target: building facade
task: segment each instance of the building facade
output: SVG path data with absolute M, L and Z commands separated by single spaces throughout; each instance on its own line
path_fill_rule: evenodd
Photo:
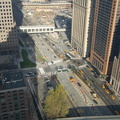
M 4 73 L 0 73 L 0 120 L 31 120 L 30 117 L 29 110 L 28 93 L 27 88 L 24 81 L 23 76 L 21 71 L 17 71 L 15 72 L 10 72 Z
M 18 35 L 15 22 L 14 22 L 13 18 L 12 5 L 11 0 L 0 0 L 0 55 L 11 54 L 13 54 L 17 56 L 19 54 L 18 51 Z
M 80 56 L 85 57 L 86 57 L 88 53 L 87 52 L 88 42 L 87 44 L 88 40 L 88 36 L 89 24 L 90 16 L 91 4 L 91 0 L 73 0 L 73 6 L 72 21 L 72 27 L 71 40 L 71 44 L 73 48 L 77 50 L 80 55 Z
M 90 58 L 90 62 L 98 69 L 100 73 L 105 75 L 107 74 L 111 74 L 112 62 L 114 58 L 114 56 L 116 56 L 118 55 L 118 51 L 120 36 L 120 0 L 96 0 L 95 10 L 94 15 L 94 21 L 93 25 L 92 40 L 91 47 Z
M 114 90 L 120 95 L 120 54 L 119 52 L 119 56 L 114 58 L 114 61 L 111 75 L 110 82 L 111 85 Z

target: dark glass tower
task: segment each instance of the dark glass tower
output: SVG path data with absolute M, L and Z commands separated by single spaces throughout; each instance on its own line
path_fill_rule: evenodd
M 94 15 L 94 20 L 92 36 L 91 50 L 90 55 L 90 62 L 99 70 L 101 74 L 109 74 L 111 73 L 112 63 L 114 56 L 118 55 L 118 50 L 120 38 L 120 4 L 120 0 L 96 0 L 95 10 Z

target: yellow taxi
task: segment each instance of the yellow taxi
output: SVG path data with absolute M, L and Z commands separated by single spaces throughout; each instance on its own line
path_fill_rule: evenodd
M 81 69 L 80 72 L 82 75 L 84 73 Z
M 111 100 L 112 99 L 114 99 L 116 98 L 112 95 L 110 95 Z
M 102 85 L 103 90 L 105 87 L 104 82 Z
M 104 89 L 106 93 L 110 93 L 108 89 Z
M 114 111 L 116 115 L 120 115 L 120 112 L 116 110 L 117 111 Z
M 89 70 L 92 71 L 94 70 L 90 67 Z

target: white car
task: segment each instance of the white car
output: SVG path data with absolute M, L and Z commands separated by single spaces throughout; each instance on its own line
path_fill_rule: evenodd
M 61 69 L 57 69 L 58 72 L 61 72 L 63 70 Z

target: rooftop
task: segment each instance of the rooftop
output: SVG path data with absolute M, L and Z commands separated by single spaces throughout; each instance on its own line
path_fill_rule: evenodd
M 9 63 L 13 61 L 13 57 L 10 55 L 2 55 L 4 56 L 0 56 L 0 64 L 4 64 Z
M 25 87 L 26 86 L 24 81 L 22 72 L 20 71 L 13 71 L 15 72 L 12 71 L 10 72 L 8 72 L 0 73 L 0 90 L 12 89 L 21 87 Z

